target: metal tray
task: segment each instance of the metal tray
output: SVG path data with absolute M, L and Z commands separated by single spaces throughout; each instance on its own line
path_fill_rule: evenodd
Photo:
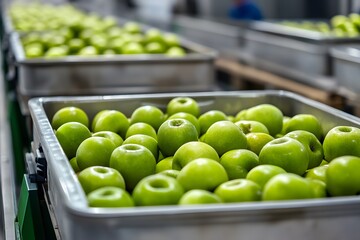
M 320 103 L 289 92 L 269 91 L 245 91 L 151 94 L 107 96 L 77 97 L 47 97 L 30 99 L 29 104 L 33 125 L 33 145 L 35 149 L 41 146 L 48 165 L 47 177 L 48 181 L 49 208 L 62 239 L 70 240 L 77 239 L 94 239 L 161 240 L 176 239 L 199 240 L 217 240 L 225 237 L 229 240 L 242 239 L 267 239 L 271 240 L 286 239 L 298 240 L 303 239 L 315 240 L 322 239 L 357 239 L 360 233 L 358 225 L 360 221 L 360 196 L 269 202 L 255 202 L 232 204 L 225 204 L 185 207 L 173 206 L 118 209 L 89 208 L 78 180 L 58 142 L 48 119 L 60 108 L 71 105 L 83 108 L 91 119 L 97 111 L 104 109 L 117 109 L 129 116 L 134 109 L 145 104 L 152 104 L 165 110 L 167 103 L 175 96 L 190 96 L 198 101 L 202 112 L 214 109 L 222 110 L 227 114 L 233 115 L 242 109 L 263 103 L 269 103 L 278 106 L 285 114 L 289 116 L 299 113 L 310 113 L 318 117 L 323 124 L 325 132 L 336 125 L 345 125 L 360 126 L 360 119 Z
M 218 50 L 221 56 L 227 56 L 231 57 L 236 58 L 238 53 L 244 45 L 244 34 L 246 30 L 247 22 L 236 22 L 227 20 L 206 18 L 198 18 L 178 15 L 173 19 L 172 24 L 172 30 L 177 33 L 187 38 L 204 45 L 212 48 Z
M 334 72 L 334 76 L 337 80 L 339 85 L 344 88 L 348 91 L 353 92 L 353 94 L 360 94 L 360 78 L 359 80 L 360 72 L 360 43 L 359 45 L 347 46 L 341 46 L 332 48 L 330 52 L 331 56 L 333 60 Z
M 9 34 L 14 31 L 14 27 L 11 20 L 9 15 L 6 9 L 9 7 L 7 6 L 3 6 L 3 8 L 1 12 L 1 16 L 2 20 L 4 34 Z M 6 3 L 5 5 L 7 5 Z
M 307 42 L 313 42 L 318 44 L 331 43 L 351 43 L 355 42 L 360 41 L 360 35 L 357 37 L 337 37 L 333 35 L 323 34 L 324 33 L 314 31 L 287 26 L 280 23 L 287 20 L 278 21 L 280 20 L 269 20 L 267 21 L 254 21 L 250 23 L 248 27 L 253 30 L 266 33 L 293 38 Z M 307 19 L 305 20 L 299 19 L 297 20 L 290 20 L 288 21 L 302 22 L 300 21 L 321 22 L 328 22 L 328 20 L 323 20 L 319 19 L 315 20 Z
M 24 55 L 23 47 L 20 42 L 19 34 L 13 33 L 11 37 L 12 52 L 15 58 L 15 64 L 17 68 L 17 85 L 18 91 L 22 98 L 29 98 L 39 96 L 87 95 L 108 94 L 167 92 L 196 91 L 210 91 L 215 89 L 214 68 L 214 60 L 216 56 L 216 52 L 210 49 L 189 41 L 185 39 L 181 39 L 181 45 L 190 52 L 185 56 L 172 58 L 162 55 L 116 55 L 111 57 L 101 56 L 86 58 L 75 56 L 69 56 L 57 59 L 46 59 L 42 58 L 34 59 L 26 59 Z
M 244 50 L 240 57 L 244 61 L 251 65 L 298 81 L 312 85 L 315 83 L 314 79 L 319 79 L 331 75 L 331 69 L 326 45 L 318 45 L 289 38 L 250 30 L 246 32 L 245 37 L 246 41 Z
M 326 89 L 327 82 L 333 84 L 331 77 L 333 76 L 331 59 L 329 51 L 331 47 L 341 44 L 349 44 L 360 41 L 360 38 L 343 38 L 331 36 L 308 30 L 298 29 L 292 27 L 284 26 L 276 22 L 257 21 L 259 22 L 254 22 L 249 25 L 250 30 L 245 33 L 245 50 L 243 55 L 243 59 L 250 55 L 253 59 L 248 61 L 250 64 L 263 69 L 307 84 Z

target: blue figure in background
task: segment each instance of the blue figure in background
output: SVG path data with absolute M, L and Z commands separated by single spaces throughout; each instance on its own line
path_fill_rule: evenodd
M 249 0 L 235 0 L 234 3 L 229 10 L 228 15 L 231 19 L 240 20 L 262 20 L 263 18 L 261 10 L 259 8 L 253 1 Z

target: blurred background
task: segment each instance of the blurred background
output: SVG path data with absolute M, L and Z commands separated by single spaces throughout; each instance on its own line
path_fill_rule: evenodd
M 180 14 L 202 17 L 209 17 L 224 18 L 228 17 L 229 8 L 237 1 L 231 0 L 224 0 L 220 1 L 212 0 L 159 0 L 155 1 L 137 0 L 70 0 L 69 2 L 77 3 L 78 4 L 85 8 L 94 8 L 91 10 L 102 11 L 106 13 L 117 14 L 129 14 L 128 9 L 135 10 L 141 8 L 148 8 L 148 11 L 155 10 L 159 11 L 167 9 Z M 288 19 L 311 18 L 329 18 L 337 14 L 346 14 L 352 12 L 358 12 L 360 9 L 360 0 L 296 0 L 252 0 L 261 10 L 265 18 L 278 19 L 286 18 Z M 53 0 L 53 2 L 61 2 L 61 0 Z
M 121 16 L 138 13 L 141 17 L 150 17 L 149 15 L 158 15 L 156 14 L 147 14 L 153 11 L 170 11 L 172 15 L 174 13 L 202 17 L 227 18 L 229 10 L 236 1 L 232 0 L 224 0 L 220 1 L 212 0 L 159 0 L 155 1 L 137 0 L 44 0 L 36 2 L 59 3 L 73 3 L 85 9 L 102 13 Z M 290 0 L 251 0 L 262 11 L 264 18 L 277 19 L 324 18 L 329 18 L 337 14 L 347 14 L 351 12 L 359 12 L 360 8 L 360 0 Z M 3 4 L 8 4 L 12 2 L 27 2 L 23 0 L 13 1 L 15 0 L 2 0 Z M 160 18 L 157 16 L 153 16 L 153 18 Z

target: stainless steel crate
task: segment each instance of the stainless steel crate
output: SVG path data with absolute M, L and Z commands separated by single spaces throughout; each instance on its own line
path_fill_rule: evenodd
M 356 196 L 316 199 L 269 202 L 255 202 L 182 207 L 178 206 L 144 207 L 121 209 L 89 208 L 83 191 L 71 166 L 55 136 L 49 120 L 57 110 L 62 107 L 71 105 L 80 107 L 86 111 L 91 119 L 100 109 L 118 109 L 128 116 L 138 107 L 147 104 L 154 105 L 164 110 L 171 99 L 178 96 L 190 96 L 197 100 L 203 112 L 214 109 L 218 109 L 232 115 L 243 109 L 262 103 L 269 103 L 278 106 L 284 114 L 290 116 L 300 113 L 307 113 L 316 115 L 323 124 L 325 132 L 337 125 L 350 125 L 360 127 L 360 119 L 320 103 L 289 92 L 279 91 L 238 91 L 230 92 L 170 93 L 129 95 L 80 97 L 48 97 L 31 99 L 29 104 L 33 126 L 33 145 L 35 149 L 41 145 L 48 165 L 47 172 L 48 184 L 49 208 L 55 220 L 62 239 L 70 240 L 77 239 L 95 240 L 99 239 L 156 240 L 181 239 L 194 240 L 216 240 L 225 238 L 229 240 L 246 239 L 267 239 L 271 240 L 286 239 L 298 240 L 303 239 L 313 240 L 324 239 L 357 239 L 360 233 L 358 225 L 360 221 L 360 197 Z
M 334 78 L 337 80 L 338 84 L 346 90 L 353 93 L 355 95 L 360 93 L 360 45 L 354 45 L 352 46 L 343 46 L 335 47 L 331 49 L 331 56 L 333 60 L 334 72 Z
M 155 90 L 159 91 L 190 90 L 208 90 L 212 88 L 214 79 L 213 72 L 213 61 L 216 55 L 214 51 L 189 41 L 182 39 L 181 45 L 190 52 L 184 57 L 168 57 L 161 55 L 152 55 L 148 54 L 131 56 L 131 55 L 100 56 L 86 58 L 77 56 L 68 56 L 63 58 L 53 59 L 37 58 L 39 59 L 27 59 L 24 54 L 23 47 L 19 38 L 19 34 L 14 33 L 11 37 L 11 44 L 19 71 L 19 89 L 21 94 L 28 96 L 69 95 L 87 94 L 91 93 L 96 94 L 150 92 Z
M 258 21 L 248 26 L 250 30 L 246 32 L 245 39 L 245 56 L 251 56 L 247 59 L 250 64 L 301 82 L 323 88 L 327 88 L 328 83 L 334 85 L 331 78 L 333 74 L 331 66 L 330 48 L 342 44 L 348 44 L 360 41 L 360 38 L 340 37 L 328 36 L 317 32 L 284 26 L 276 22 Z
M 244 44 L 244 36 L 246 29 L 246 23 L 238 21 L 239 22 L 232 22 L 228 20 L 198 18 L 178 15 L 174 18 L 172 22 L 172 27 L 173 31 L 187 38 L 199 43 L 217 50 L 221 56 L 236 58 L 242 48 Z

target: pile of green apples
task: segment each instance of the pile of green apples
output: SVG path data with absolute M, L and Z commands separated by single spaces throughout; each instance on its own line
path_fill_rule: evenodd
M 360 15 L 357 13 L 352 13 L 348 15 L 337 15 L 332 17 L 329 22 L 321 21 L 306 21 L 308 20 L 302 21 L 282 21 L 281 24 L 287 26 L 302 29 L 314 31 L 322 33 L 326 35 L 338 37 L 358 37 L 360 33 Z
M 186 55 L 186 50 L 180 45 L 180 41 L 177 35 L 170 33 L 165 33 L 155 28 L 144 30 L 139 23 L 131 21 L 125 22 L 122 26 L 118 24 L 117 20 L 110 16 L 102 17 L 94 13 L 86 13 L 81 11 L 70 5 L 61 5 L 61 6 L 34 4 L 19 4 L 11 6 L 9 13 L 15 29 L 23 33 L 21 39 L 24 49 L 26 58 L 38 58 L 43 57 L 50 58 L 63 57 L 71 55 L 86 56 L 96 56 L 103 55 L 110 56 L 120 54 L 162 54 L 173 57 L 181 57 Z
M 69 106 L 57 110 L 51 119 L 51 125 L 60 144 L 86 195 L 90 207 L 119 207 L 208 204 L 324 198 L 357 195 L 360 191 L 360 129 L 353 126 L 335 126 L 325 134 L 318 118 L 306 113 L 286 117 L 277 106 L 270 104 L 261 104 L 244 109 L 233 115 L 228 115 L 217 109 L 202 112 L 196 99 L 188 97 L 175 97 L 168 102 L 165 110 L 152 105 L 145 105 L 138 107 L 128 116 L 118 110 L 106 109 L 97 112 L 90 121 L 89 115 L 79 107 Z

